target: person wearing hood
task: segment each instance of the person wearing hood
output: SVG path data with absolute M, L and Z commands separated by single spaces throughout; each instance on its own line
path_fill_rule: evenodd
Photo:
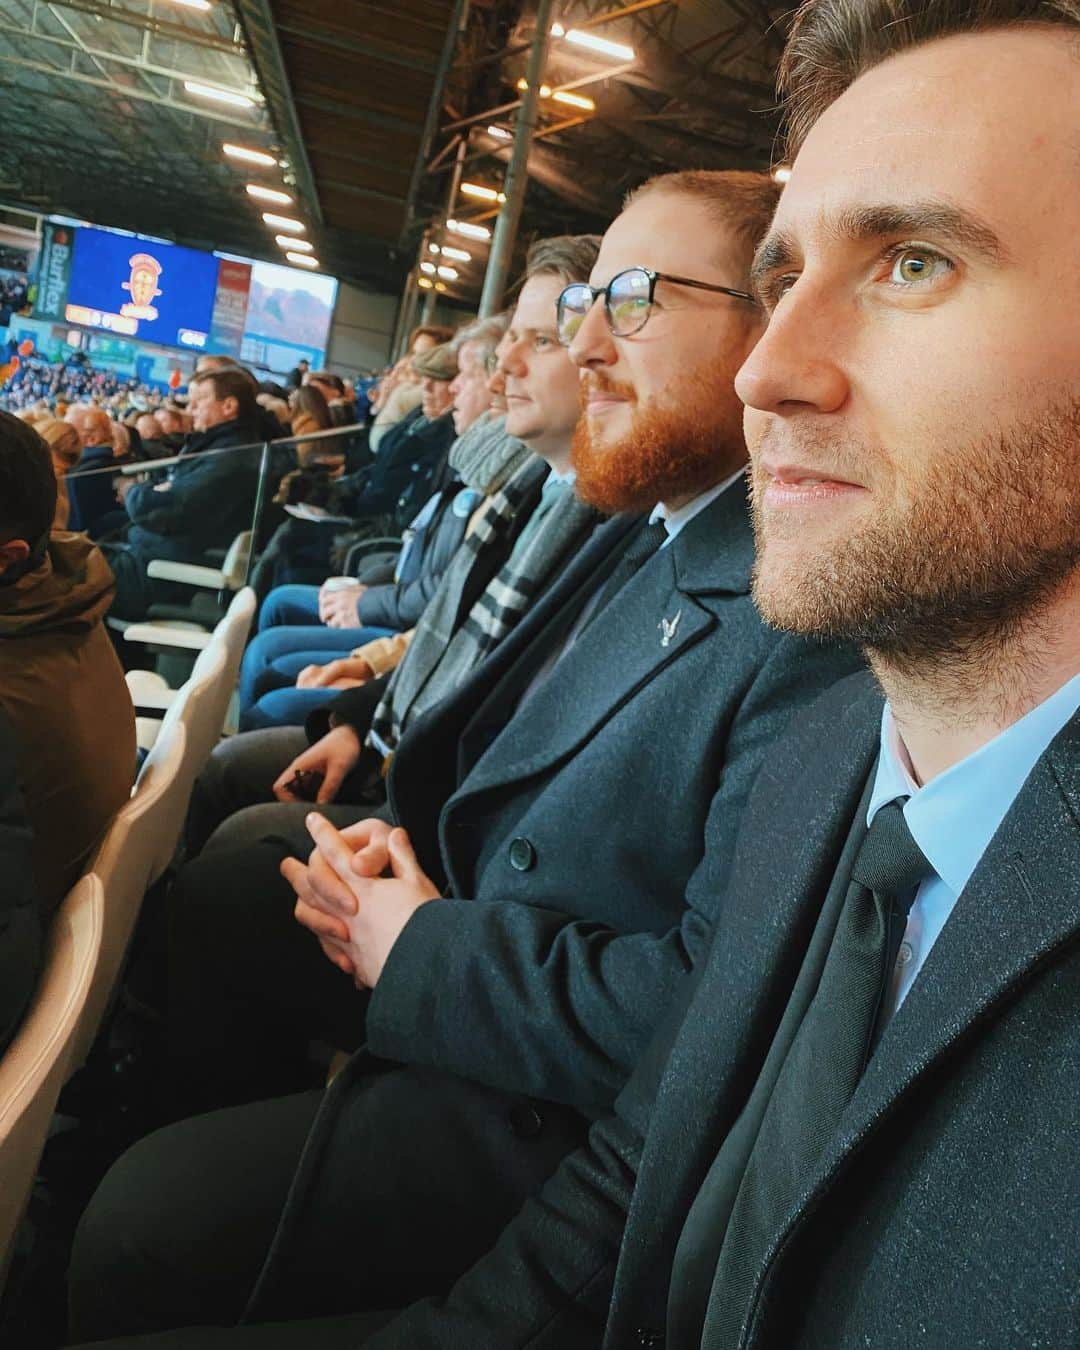
M 119 808 L 129 798 L 136 762 L 134 713 L 121 668 L 103 622 L 114 593 L 114 580 L 100 550 L 83 535 L 50 532 L 56 501 L 56 482 L 48 447 L 31 425 L 0 411 L 0 709 L 11 721 L 29 817 L 33 832 L 33 870 L 43 917 L 48 917 L 80 875 Z

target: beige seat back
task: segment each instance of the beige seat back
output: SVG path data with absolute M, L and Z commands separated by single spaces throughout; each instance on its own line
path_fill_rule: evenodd
M 73 1067 L 82 1065 L 96 1036 L 113 995 L 145 893 L 171 861 L 182 828 L 193 777 L 186 769 L 186 728 L 178 720 L 160 734 L 141 771 L 134 794 L 117 815 L 90 868 L 100 880 L 105 897 L 105 915 L 100 957 L 73 1055 Z
M 43 972 L 27 1016 L 0 1062 L 0 1288 L 9 1262 L 14 1237 L 26 1205 L 58 1095 L 72 1064 L 74 1041 L 82 1021 L 98 960 L 104 927 L 104 894 L 100 879 L 91 874 L 83 877 L 55 912 L 48 934 Z

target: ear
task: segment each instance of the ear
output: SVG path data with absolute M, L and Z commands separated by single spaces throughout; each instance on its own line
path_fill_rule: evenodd
M 30 547 L 26 540 L 16 538 L 0 544 L 0 574 L 6 572 L 9 568 L 26 560 L 30 555 Z
M 239 404 L 237 398 L 230 396 L 223 400 L 223 407 L 227 414 L 229 420 L 235 419 L 239 413 Z

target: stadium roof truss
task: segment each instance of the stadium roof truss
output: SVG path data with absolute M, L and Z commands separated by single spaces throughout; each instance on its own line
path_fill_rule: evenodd
M 258 257 L 280 257 L 257 203 L 243 189 L 248 180 L 287 190 L 326 271 L 393 289 L 411 267 L 421 238 L 446 217 L 454 177 L 499 185 L 510 144 L 487 133 L 491 124 L 511 130 L 534 24 L 529 0 L 215 0 L 205 12 L 165 0 L 5 0 L 0 12 L 0 74 L 9 133 L 0 143 L 0 200 Z M 770 0 L 565 0 L 560 20 L 634 47 L 632 64 L 552 40 L 544 83 L 594 98 L 595 111 L 545 102 L 532 154 L 523 235 L 600 228 L 616 210 L 624 190 L 653 173 L 676 167 L 767 167 L 775 133 L 772 81 L 786 9 Z M 221 153 L 226 139 L 267 151 L 277 164 L 248 173 Z M 467 301 L 478 293 L 482 250 L 447 291 Z M 184 88 L 191 81 L 252 100 L 251 107 L 230 106 Z M 482 220 L 496 210 L 460 200 L 454 214 Z

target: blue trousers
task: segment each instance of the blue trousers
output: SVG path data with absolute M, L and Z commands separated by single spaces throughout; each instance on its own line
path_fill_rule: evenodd
M 245 651 L 239 678 L 240 729 L 247 730 L 276 726 L 303 725 L 309 712 L 330 702 L 334 693 L 323 689 L 305 690 L 295 689 L 296 676 L 308 665 L 323 665 L 341 657 L 374 638 L 390 635 L 394 630 L 376 627 L 344 629 L 332 628 L 318 622 L 318 586 L 292 585 L 276 587 L 267 597 L 260 612 L 259 631 Z

